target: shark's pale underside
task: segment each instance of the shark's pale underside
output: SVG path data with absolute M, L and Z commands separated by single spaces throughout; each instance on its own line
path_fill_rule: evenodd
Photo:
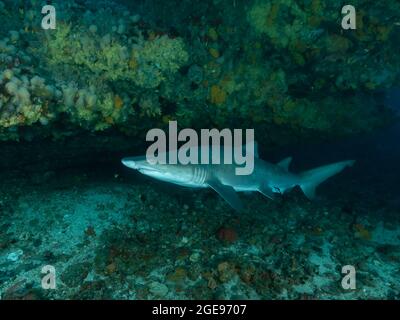
M 354 164 L 355 160 L 350 160 L 338 162 L 322 166 L 296 174 L 288 171 L 292 158 L 288 157 L 276 164 L 269 163 L 259 158 L 257 152 L 255 152 L 254 161 L 254 169 L 251 175 L 239 175 L 235 174 L 236 164 L 166 164 L 153 164 L 146 160 L 146 156 L 132 157 L 127 157 L 122 159 L 122 163 L 129 168 L 137 170 L 141 173 L 156 179 L 187 187 L 200 188 L 204 188 L 211 187 L 237 211 L 241 211 L 243 208 L 242 203 L 236 192 L 245 192 L 258 191 L 270 199 L 274 199 L 277 194 L 282 194 L 292 189 L 297 186 L 301 188 L 305 195 L 310 199 L 315 199 L 315 188 L 327 179 L 340 172 L 346 167 Z

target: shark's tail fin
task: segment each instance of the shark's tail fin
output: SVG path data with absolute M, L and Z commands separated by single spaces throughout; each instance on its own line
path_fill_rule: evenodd
M 355 162 L 355 160 L 346 160 L 348 161 L 343 161 L 323 166 L 303 172 L 299 174 L 300 178 L 300 182 L 299 185 L 306 196 L 310 199 L 315 198 L 315 190 L 317 186 L 332 176 L 342 171 L 346 166 L 352 166 Z

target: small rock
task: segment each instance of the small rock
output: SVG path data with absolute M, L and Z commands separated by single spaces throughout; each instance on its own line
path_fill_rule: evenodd
M 190 241 L 189 240 L 188 238 L 184 236 L 181 240 L 181 244 L 186 244 Z
M 208 281 L 207 285 L 209 289 L 210 288 L 211 290 L 215 290 L 213 289 L 217 288 L 218 285 L 215 279 L 211 277 Z
M 167 278 L 170 281 L 177 282 L 181 282 L 186 279 L 187 275 L 186 269 L 179 267 L 175 270 L 175 272 L 168 275 Z
M 139 22 L 141 18 L 140 15 L 136 14 L 137 15 L 132 15 L 130 18 L 131 22 L 133 23 L 137 23 Z
M 230 266 L 228 262 L 223 262 L 219 263 L 217 268 L 220 273 L 224 272 L 228 270 Z
M 203 80 L 204 75 L 203 74 L 203 69 L 197 65 L 193 65 L 189 68 L 188 73 L 188 77 L 191 82 L 198 84 L 202 82 Z
M 218 264 L 217 268 L 219 277 L 218 278 L 222 283 L 230 281 L 235 275 L 236 273 L 234 266 L 230 264 L 231 263 L 225 261 Z
M 14 252 L 9 253 L 7 256 L 7 260 L 13 262 L 15 262 L 19 260 L 19 259 L 23 254 L 23 250 L 20 249 Z
M 168 287 L 165 285 L 161 283 L 157 282 L 152 282 L 149 287 L 150 287 L 150 292 L 156 296 L 160 297 L 164 297 L 167 295 L 168 291 Z
M 196 252 L 192 254 L 189 258 L 190 261 L 193 262 L 197 262 L 200 258 L 200 253 Z
M 68 267 L 64 271 L 61 276 L 61 279 L 65 285 L 71 288 L 76 287 L 83 283 L 84 281 L 91 269 L 91 264 L 89 263 L 81 262 L 83 263 L 79 263 L 73 264 Z
M 107 264 L 106 270 L 105 270 L 107 274 L 111 274 L 116 272 L 117 268 L 117 265 L 114 262 L 110 263 L 108 266 Z
M 238 238 L 237 232 L 233 228 L 225 227 L 221 227 L 217 232 L 217 238 L 222 241 L 226 243 L 234 243 Z
M 95 230 L 93 226 L 88 226 L 86 230 L 85 231 L 86 236 L 91 237 L 95 237 L 96 235 L 96 234 Z
M 92 25 L 89 27 L 89 31 L 92 33 L 96 33 L 98 29 L 96 25 Z

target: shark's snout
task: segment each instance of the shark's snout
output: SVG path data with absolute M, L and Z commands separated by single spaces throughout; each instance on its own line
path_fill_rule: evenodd
M 121 159 L 122 164 L 127 167 L 132 169 L 141 171 L 142 170 L 155 170 L 154 166 L 149 162 L 147 160 L 145 156 L 138 156 L 136 157 L 126 157 Z
M 132 158 L 123 158 L 121 161 L 123 165 L 129 168 L 134 169 L 138 169 L 137 162 L 138 161 L 136 161 Z

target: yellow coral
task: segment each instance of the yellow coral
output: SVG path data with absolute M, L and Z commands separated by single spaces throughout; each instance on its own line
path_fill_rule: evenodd
M 175 119 L 170 115 L 164 115 L 162 118 L 162 122 L 165 124 L 167 124 L 171 121 L 177 120 Z
M 378 26 L 377 29 L 376 36 L 377 34 L 377 39 L 380 41 L 384 41 L 388 40 L 389 36 L 393 29 L 392 27 L 384 26 Z
M 209 52 L 213 58 L 218 58 L 220 55 L 218 50 L 214 48 L 210 48 L 209 51 Z
M 284 123 L 285 121 L 283 118 L 278 115 L 274 115 L 273 119 L 274 123 L 277 123 L 275 124 L 280 125 Z
M 217 41 L 218 39 L 218 34 L 216 30 L 214 29 L 216 28 L 209 28 L 208 31 L 208 37 L 213 41 Z
M 104 119 L 107 124 L 114 124 L 114 119 L 110 116 L 106 116 L 108 117 L 104 117 L 106 118 Z
M 274 25 L 275 25 L 277 17 L 279 12 L 280 4 L 278 3 L 274 3 L 271 7 L 271 8 L 267 16 L 266 21 L 266 25 L 267 27 L 271 27 Z
M 213 85 L 211 88 L 210 97 L 210 101 L 214 104 L 220 105 L 225 103 L 227 96 L 226 92 L 219 86 L 217 85 Z
M 137 69 L 138 67 L 138 62 L 134 51 L 132 51 L 131 57 L 129 61 L 129 68 L 133 70 Z
M 298 5 L 296 1 L 290 0 L 269 0 L 267 1 L 256 2 L 254 6 L 247 12 L 247 19 L 250 24 L 258 34 L 268 36 L 273 44 L 279 47 L 286 47 L 292 41 L 301 37 L 305 27 L 305 23 L 307 20 L 307 13 Z M 288 12 L 294 19 L 290 22 L 283 26 L 278 20 L 280 19 L 284 12 Z
M 220 85 L 224 90 L 227 94 L 231 94 L 235 91 L 236 91 L 238 87 L 234 79 L 233 74 L 229 73 L 231 74 L 228 74 L 221 80 Z
M 322 10 L 322 5 L 320 0 L 313 0 L 311 5 L 311 9 L 312 13 L 317 14 L 319 14 Z
M 356 236 L 362 239 L 367 240 L 371 240 L 372 236 L 370 231 L 367 229 L 361 224 L 356 224 L 355 223 L 354 228 L 356 232 Z
M 295 107 L 296 106 L 294 101 L 293 101 L 289 99 L 284 103 L 283 108 L 284 112 L 293 112 L 293 110 Z
M 297 52 L 293 52 L 293 58 L 295 63 L 301 66 L 303 66 L 305 63 L 305 59 L 302 54 Z
M 114 98 L 114 104 L 117 109 L 121 109 L 123 105 L 123 101 L 120 96 L 116 95 Z
M 327 38 L 327 48 L 328 52 L 335 53 L 344 53 L 348 51 L 351 46 L 351 41 L 346 38 L 342 36 L 336 35 L 332 35 Z

